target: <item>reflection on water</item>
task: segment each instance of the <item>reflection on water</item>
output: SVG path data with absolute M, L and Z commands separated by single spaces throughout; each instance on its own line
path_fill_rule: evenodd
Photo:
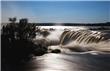
M 96 56 L 88 54 L 81 55 L 79 54 L 71 54 L 73 55 L 65 54 L 49 54 L 42 56 L 34 61 L 38 61 L 37 63 L 39 67 L 38 68 L 37 70 L 40 71 L 94 71 L 92 70 L 97 71 L 109 71 L 110 63 L 109 65 L 110 61 L 110 56 L 105 56 L 107 55 L 103 56 L 99 56 L 101 55 Z M 33 71 L 37 71 L 35 70 L 37 69 L 33 70 Z M 41 60 L 43 61 L 40 61 Z
M 67 61 L 64 59 L 62 59 L 62 56 L 57 54 L 48 54 L 50 55 L 46 55 L 40 58 L 40 59 L 45 58 L 41 63 L 40 61 L 41 69 L 38 69 L 38 71 L 66 71 L 64 70 L 68 71 L 66 70 L 72 70 L 78 67 L 77 64 L 73 64 L 75 65 L 73 67 L 69 66 L 73 63 L 68 61 Z M 38 59 L 39 61 L 39 58 Z M 75 60 L 75 59 L 74 58 L 74 60 Z
M 106 54 L 92 55 L 90 53 L 84 54 L 73 54 L 75 53 L 71 54 L 56 54 L 48 53 L 50 54 L 46 54 L 42 56 L 36 57 L 34 57 L 31 61 L 27 62 L 26 61 L 26 65 L 24 64 L 25 65 L 21 64 L 17 65 L 18 64 L 11 66 L 13 65 L 9 65 L 8 67 L 12 67 L 7 69 L 8 70 L 2 70 L 5 71 L 109 71 L 110 69 L 110 54 Z

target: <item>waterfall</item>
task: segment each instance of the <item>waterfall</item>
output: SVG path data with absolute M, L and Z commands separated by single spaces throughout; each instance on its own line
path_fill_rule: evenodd
M 76 31 L 64 31 L 61 36 L 60 39 L 60 44 L 64 45 L 72 41 L 76 41 L 78 43 L 87 43 L 85 44 L 92 43 L 97 43 L 101 41 L 103 41 L 104 38 L 101 33 L 97 32 L 93 32 L 88 30 L 80 30 Z
M 55 47 L 60 48 L 61 51 L 63 52 L 67 52 L 72 50 L 73 51 L 95 51 L 93 50 L 98 51 L 110 51 L 110 33 L 109 33 L 110 31 L 108 30 L 104 31 L 106 30 L 101 31 L 103 30 L 99 31 L 101 30 L 90 30 L 83 27 L 84 28 L 78 27 L 80 28 L 76 27 L 60 26 L 41 26 L 43 27 L 39 30 L 46 29 L 48 29 L 48 31 L 50 34 L 46 37 L 45 38 L 46 41 L 44 41 L 48 43 L 45 44 L 48 45 L 48 48 L 54 49 Z M 42 43 L 44 42 L 43 37 L 41 33 L 40 35 L 37 35 L 35 41 L 38 41 L 40 42 L 38 43 Z M 42 42 L 41 42 L 38 40 L 43 40 Z M 49 29 L 54 29 L 52 30 Z

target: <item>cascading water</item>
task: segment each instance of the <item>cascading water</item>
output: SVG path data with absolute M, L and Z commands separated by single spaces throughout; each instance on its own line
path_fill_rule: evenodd
M 104 38 L 101 33 L 97 32 L 95 33 L 91 31 L 84 30 L 81 30 L 77 31 L 64 31 L 61 36 L 60 40 L 60 44 L 64 44 L 68 43 L 70 41 L 76 41 L 78 43 L 97 43 L 104 40 Z M 67 43 L 65 43 L 65 42 L 66 42 Z
M 85 30 L 80 30 L 76 31 L 64 31 L 61 36 L 60 39 L 60 46 L 63 48 L 67 48 L 73 51 L 110 51 L 110 34 L 109 33 L 105 33 L 97 31 Z
M 45 36 L 46 41 L 49 46 L 49 49 L 59 49 L 64 51 L 64 52 L 68 50 L 68 49 L 74 51 L 74 50 L 77 51 L 85 51 L 83 52 L 88 51 L 110 51 L 110 34 L 108 31 L 107 33 L 104 31 L 99 31 L 87 30 L 89 29 L 82 27 L 84 28 L 80 27 L 73 27 L 69 26 L 71 27 L 61 26 L 50 26 L 52 27 L 48 26 L 42 26 L 41 30 L 44 29 L 48 29 L 48 31 L 49 31 L 50 34 L 46 37 Z M 51 31 L 52 30 L 49 30 L 50 29 L 55 29 Z M 38 36 L 41 37 L 41 36 L 42 35 Z

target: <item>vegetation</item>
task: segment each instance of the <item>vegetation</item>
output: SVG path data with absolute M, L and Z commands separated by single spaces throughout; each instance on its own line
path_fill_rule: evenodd
M 32 54 L 39 55 L 44 55 L 42 54 L 46 53 L 47 49 L 46 47 L 42 46 L 42 44 L 38 44 L 38 45 L 33 42 L 32 39 L 35 38 L 36 34 L 37 31 L 38 33 L 38 28 L 36 31 L 36 27 L 35 24 L 30 24 L 28 23 L 28 19 L 25 18 L 21 19 L 20 19 L 19 23 L 16 23 L 16 18 L 9 18 L 10 23 L 5 26 L 2 27 L 1 32 L 2 30 L 1 35 L 1 40 L 2 56 L 2 60 L 6 59 L 5 60 L 19 61 L 23 59 L 29 59 Z
M 106 22 L 104 23 L 62 23 L 63 26 L 110 26 L 110 22 Z M 38 27 L 39 25 L 42 26 L 50 26 L 59 25 L 61 24 L 51 23 L 35 23 Z

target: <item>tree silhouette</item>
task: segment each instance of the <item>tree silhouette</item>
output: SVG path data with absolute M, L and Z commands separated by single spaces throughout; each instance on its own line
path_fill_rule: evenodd
M 23 19 L 25 18 L 21 19 L 20 20 L 20 21 L 18 25 L 18 37 L 21 39 L 33 39 L 36 35 L 36 28 L 35 24 L 30 24 L 28 23 L 28 19 Z
M 36 30 L 36 26 L 37 25 L 28 23 L 28 19 L 26 18 L 24 18 L 20 19 L 19 23 L 16 23 L 16 19 L 14 18 L 9 18 L 9 22 L 10 21 L 12 22 L 8 24 L 7 25 L 2 27 L 1 31 L 2 31 L 1 35 L 1 39 L 2 43 L 1 41 L 2 54 L 2 58 L 4 58 L 8 60 L 16 61 L 17 62 L 19 60 L 23 59 L 27 59 L 31 55 L 29 54 L 42 55 L 45 53 L 46 53 L 47 48 L 43 46 L 42 47 L 42 43 L 38 44 L 38 45 L 34 43 L 33 43 L 32 39 L 36 36 L 36 31 L 38 32 L 39 32 L 38 29 Z
M 9 20 L 11 23 L 15 23 L 16 21 L 16 17 L 12 17 L 14 18 L 9 18 Z

